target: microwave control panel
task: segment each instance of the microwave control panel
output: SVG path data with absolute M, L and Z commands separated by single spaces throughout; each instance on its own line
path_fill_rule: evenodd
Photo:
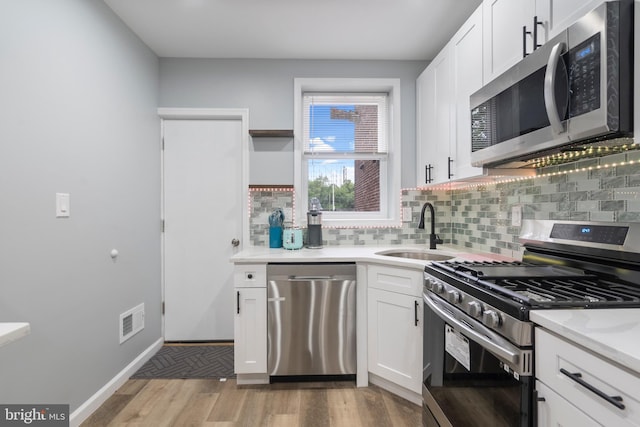
M 571 49 L 563 56 L 569 73 L 569 117 L 575 117 L 596 110 L 600 108 L 600 84 L 601 76 L 600 33 L 597 34 Z

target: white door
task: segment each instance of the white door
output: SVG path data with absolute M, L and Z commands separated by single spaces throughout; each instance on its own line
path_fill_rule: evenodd
M 165 223 L 164 244 L 165 341 L 233 340 L 233 264 L 228 261 L 233 252 L 232 240 L 242 238 L 242 120 L 167 120 L 163 122 L 164 148 L 163 160 L 164 216 Z

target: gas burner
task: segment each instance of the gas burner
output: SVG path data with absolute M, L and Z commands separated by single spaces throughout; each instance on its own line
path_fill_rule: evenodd
M 445 271 L 468 285 L 472 285 L 494 295 L 508 298 L 528 308 L 575 307 L 592 308 L 598 306 L 640 306 L 640 287 L 617 280 L 606 279 L 587 271 L 573 267 L 554 265 L 542 265 L 523 262 L 475 262 L 443 261 L 432 263 L 431 268 Z

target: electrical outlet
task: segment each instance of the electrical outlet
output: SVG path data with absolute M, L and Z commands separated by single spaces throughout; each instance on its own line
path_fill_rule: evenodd
M 412 220 L 412 208 L 410 207 L 403 207 L 402 210 L 402 221 L 405 222 L 411 222 Z
M 511 211 L 511 225 L 514 226 L 521 226 L 522 224 L 522 206 L 520 205 L 513 205 Z

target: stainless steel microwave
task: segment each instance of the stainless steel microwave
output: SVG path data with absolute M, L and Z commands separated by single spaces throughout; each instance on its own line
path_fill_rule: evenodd
M 633 1 L 615 1 L 602 4 L 478 91 L 470 97 L 472 145 L 471 163 L 475 166 L 503 166 L 516 167 L 526 165 L 526 160 L 566 150 L 574 150 L 589 143 L 630 135 L 633 129 Z

